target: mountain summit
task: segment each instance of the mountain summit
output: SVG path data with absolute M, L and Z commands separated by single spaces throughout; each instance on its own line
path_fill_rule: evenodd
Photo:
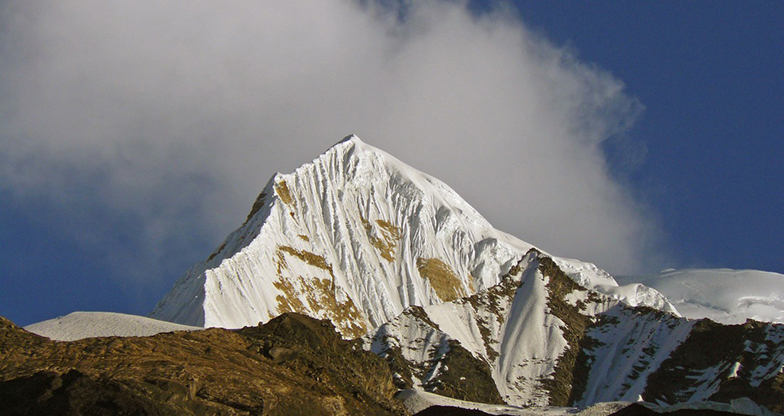
M 276 174 L 261 192 L 244 224 L 230 235 L 215 253 L 183 277 L 168 296 L 160 302 L 151 316 L 160 319 L 202 326 L 240 327 L 266 321 L 284 312 L 293 311 L 332 321 L 345 336 L 358 336 L 398 315 L 409 305 L 428 305 L 456 299 L 496 284 L 499 277 L 509 269 L 519 254 L 532 246 L 497 231 L 447 185 L 402 163 L 384 152 L 364 143 L 357 136 L 348 136 L 311 162 L 286 175 Z
M 291 173 L 274 175 L 257 198 L 244 224 L 230 235 L 209 258 L 186 273 L 152 313 L 150 317 L 189 325 L 236 328 L 267 321 L 284 312 L 297 312 L 332 321 L 345 337 L 355 337 L 391 320 L 411 305 L 426 306 L 456 300 L 494 286 L 534 246 L 496 229 L 446 184 L 401 162 L 397 159 L 351 135 L 336 144 L 314 160 Z M 590 263 L 555 258 L 565 271 L 580 284 L 611 293 L 633 305 L 642 304 L 674 312 L 674 308 L 657 291 L 636 284 L 621 290 L 611 276 Z

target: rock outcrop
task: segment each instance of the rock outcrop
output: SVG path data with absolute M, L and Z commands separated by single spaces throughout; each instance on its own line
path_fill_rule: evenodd
M 222 329 L 158 334 L 150 337 L 120 337 L 93 338 L 70 342 L 56 342 L 27 332 L 0 317 L 0 408 L 4 415 L 296 415 L 406 415 L 404 408 L 392 398 L 396 390 L 386 365 L 380 358 L 359 348 L 356 343 L 343 340 L 330 323 L 294 314 L 284 314 L 264 326 L 232 331 Z

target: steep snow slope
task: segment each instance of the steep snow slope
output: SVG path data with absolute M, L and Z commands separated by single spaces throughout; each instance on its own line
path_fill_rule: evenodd
M 609 401 L 638 401 L 646 389 L 648 377 L 660 368 L 662 363 L 686 340 L 695 323 L 669 314 L 645 313 L 634 309 L 616 306 L 596 316 L 595 322 L 586 330 L 583 352 L 591 366 L 587 372 L 584 390 L 579 398 L 575 397 L 575 405 L 580 406 Z
M 106 312 L 74 312 L 67 315 L 29 325 L 23 328 L 28 331 L 57 341 L 72 341 L 86 338 L 116 336 L 149 336 L 164 332 L 204 329 L 199 327 L 186 326 L 139 316 Z
M 750 270 L 710 269 L 688 269 L 684 270 L 669 270 L 653 276 L 629 276 L 617 277 L 618 281 L 626 283 L 638 282 L 656 289 L 667 297 L 683 316 L 696 319 L 707 318 L 726 324 L 738 324 L 750 319 L 766 322 L 784 323 L 784 275 L 776 273 Z
M 569 397 L 556 398 L 559 394 L 559 384 L 570 384 L 571 376 L 566 380 L 556 373 L 560 358 L 568 354 L 573 362 L 576 357 L 579 340 L 589 321 L 588 315 L 602 312 L 618 304 L 618 300 L 587 290 L 566 276 L 551 259 L 535 250 L 531 250 L 510 272 L 499 285 L 469 297 L 442 304 L 425 307 L 421 313 L 405 313 L 364 337 L 366 348 L 382 356 L 398 359 L 397 354 L 414 369 L 413 374 L 422 374 L 424 378 L 413 377 L 411 385 L 438 393 L 445 390 L 460 391 L 465 387 L 459 384 L 475 382 L 468 379 L 444 380 L 444 363 L 452 347 L 459 345 L 469 351 L 480 360 L 489 364 L 495 386 L 506 403 L 521 406 L 566 405 Z M 586 316 L 576 313 L 582 308 Z M 413 342 L 414 348 L 407 348 Z
M 410 305 L 432 305 L 460 298 L 492 286 L 533 246 L 495 229 L 448 186 L 434 178 L 408 166 L 384 152 L 364 143 L 355 136 L 349 136 L 309 163 L 286 175 L 276 174 L 261 193 L 245 223 L 228 237 L 222 246 L 204 262 L 186 273 L 150 315 L 154 318 L 198 326 L 240 327 L 266 321 L 282 312 L 293 311 L 331 320 L 345 336 L 353 337 L 394 318 Z M 567 259 L 559 259 L 572 278 L 614 294 L 633 304 L 643 303 L 666 309 L 672 308 L 661 295 L 650 289 L 619 290 L 613 278 L 591 264 Z

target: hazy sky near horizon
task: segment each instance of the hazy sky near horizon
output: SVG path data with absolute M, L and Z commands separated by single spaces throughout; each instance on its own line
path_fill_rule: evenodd
M 289 2 L 132 1 L 93 1 L 0 2 L 0 242 L 5 248 L 0 255 L 0 314 L 24 324 L 78 310 L 105 310 L 145 314 L 187 268 L 210 253 L 244 218 L 257 194 L 276 171 L 290 172 L 350 133 L 447 183 L 499 228 L 555 254 L 591 261 L 613 273 L 635 273 L 692 265 L 751 267 L 704 256 L 725 240 L 683 236 L 675 226 L 717 210 L 732 210 L 738 223 L 762 218 L 744 217 L 743 206 L 700 206 L 701 194 L 693 192 L 678 206 L 683 186 L 701 186 L 688 166 L 703 167 L 700 153 L 692 156 L 677 176 L 665 163 L 679 156 L 660 151 L 662 143 L 688 150 L 680 143 L 700 139 L 676 134 L 677 121 L 663 112 L 680 103 L 644 99 L 649 91 L 685 86 L 661 80 L 662 74 L 631 72 L 637 87 L 631 89 L 611 53 L 590 55 L 579 25 L 558 24 L 559 12 L 531 5 L 440 2 L 416 3 L 401 11 L 351 1 Z M 755 128 L 746 128 L 744 137 L 714 137 L 705 154 L 721 149 L 742 156 L 733 146 L 754 144 Z M 767 191 L 773 208 L 782 206 L 781 167 L 760 172 L 774 177 L 752 185 Z M 762 149 L 758 160 L 780 161 L 781 148 Z M 781 139 L 780 119 L 770 116 L 768 137 Z M 782 231 L 780 217 L 765 226 Z M 683 253 L 693 243 L 707 248 Z M 781 86 L 769 93 L 780 102 Z M 618 49 L 604 36 L 606 49 Z M 724 203 L 744 198 L 734 193 Z

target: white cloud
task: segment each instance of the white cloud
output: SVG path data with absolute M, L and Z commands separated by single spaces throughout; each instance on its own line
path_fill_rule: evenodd
M 264 2 L 58 0 L 5 3 L 2 12 L 0 167 L 1 183 L 23 203 L 42 198 L 57 203 L 56 215 L 64 216 L 63 232 L 83 232 L 102 242 L 101 232 L 135 226 L 129 263 L 145 258 L 154 266 L 176 251 L 189 250 L 189 237 L 218 240 L 241 222 L 257 193 L 275 171 L 289 172 L 350 133 L 447 182 L 498 227 L 555 254 L 582 258 L 616 272 L 640 271 L 658 231 L 645 212 L 610 175 L 599 143 L 628 127 L 642 107 L 624 92 L 622 82 L 525 29 L 507 10 L 474 17 L 458 2 L 423 2 L 410 5 L 404 20 L 373 6 L 360 6 L 352 1 Z M 90 224 L 96 210 L 109 218 L 110 227 Z

